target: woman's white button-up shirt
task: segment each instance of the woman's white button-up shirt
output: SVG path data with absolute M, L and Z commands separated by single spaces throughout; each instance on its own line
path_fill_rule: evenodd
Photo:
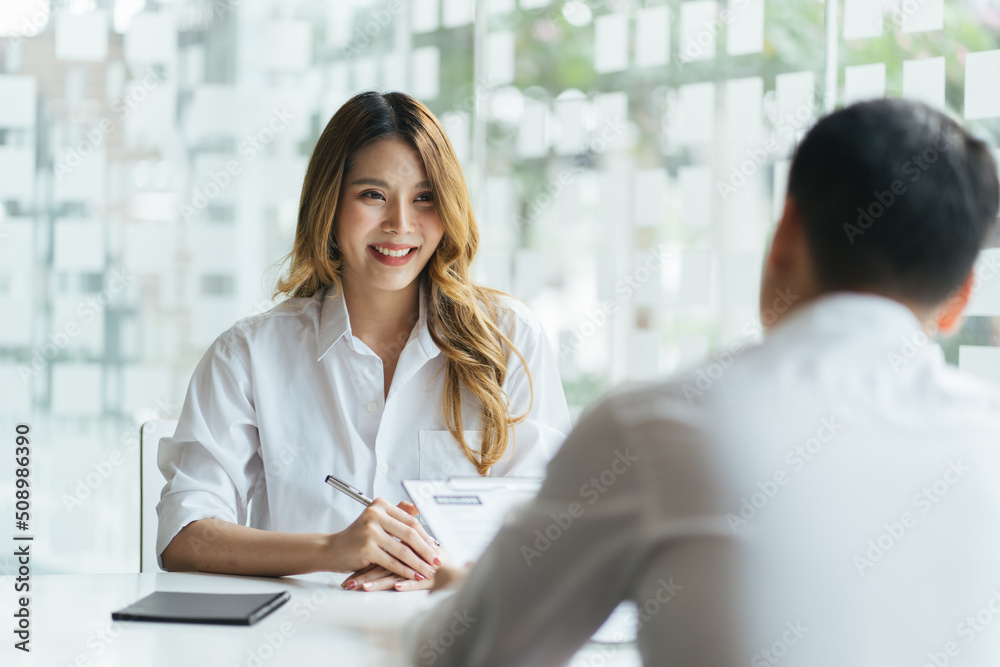
M 352 333 L 344 296 L 322 288 L 314 297 L 289 299 L 263 314 L 241 320 L 217 338 L 194 370 L 174 436 L 160 440 L 157 463 L 166 480 L 158 507 L 157 558 L 183 526 L 198 519 L 213 518 L 280 532 L 337 532 L 355 520 L 364 507 L 323 482 L 329 473 L 339 477 L 372 497 L 382 497 L 394 504 L 407 498 L 401 480 L 478 474 L 446 426 L 443 409 L 445 358 L 431 338 L 427 325 L 426 292 L 421 288 L 419 318 L 403 348 L 386 398 L 381 358 Z M 514 344 L 526 360 L 535 393 L 532 402 L 526 370 L 515 353 L 508 356 L 508 374 L 503 386 L 516 416 L 532 403 L 527 419 L 513 427 L 514 445 L 490 474 L 540 476 L 570 430 L 570 421 L 553 351 L 539 322 L 526 306 L 512 298 L 503 298 Z M 463 395 L 464 438 L 477 451 L 480 444 L 479 413 Z

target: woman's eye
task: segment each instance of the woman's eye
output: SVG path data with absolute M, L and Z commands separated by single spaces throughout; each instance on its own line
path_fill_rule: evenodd
M 385 199 L 380 192 L 374 191 L 369 191 L 361 194 L 362 198 L 379 199 Z
M 433 201 L 433 197 L 432 193 L 423 193 L 420 195 L 418 195 L 417 200 L 418 201 L 430 202 Z

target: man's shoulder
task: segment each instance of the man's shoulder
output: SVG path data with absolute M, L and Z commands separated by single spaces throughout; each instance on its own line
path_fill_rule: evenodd
M 668 423 L 692 425 L 704 421 L 705 416 L 712 411 L 703 405 L 693 405 L 686 399 L 683 383 L 678 379 L 669 378 L 653 381 L 631 382 L 611 390 L 584 412 L 582 419 L 589 418 L 614 424 L 614 428 L 619 431 L 643 429 L 651 422 L 656 422 L 662 425 Z
M 994 383 L 973 375 L 954 366 L 948 365 L 941 369 L 937 385 L 942 394 L 948 398 L 949 402 L 973 410 L 981 411 L 1000 423 L 1000 386 Z

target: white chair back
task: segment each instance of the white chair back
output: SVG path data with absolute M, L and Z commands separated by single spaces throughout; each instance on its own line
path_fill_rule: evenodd
M 157 466 L 157 453 L 160 439 L 174 434 L 178 421 L 174 420 L 151 420 L 141 424 L 140 433 L 140 572 L 154 572 L 159 571 L 155 552 L 158 520 L 156 510 L 165 481 Z

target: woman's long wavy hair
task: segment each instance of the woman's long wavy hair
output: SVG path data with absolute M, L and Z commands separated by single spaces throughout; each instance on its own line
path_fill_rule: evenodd
M 336 239 L 336 215 L 342 184 L 358 152 L 384 138 L 397 137 L 413 146 L 422 159 L 445 233 L 419 278 L 428 286 L 427 321 L 431 337 L 446 357 L 444 408 L 446 425 L 482 476 L 506 454 L 513 426 L 525 419 L 531 407 L 515 417 L 502 386 L 507 376 L 507 351 L 517 355 L 532 381 L 525 360 L 503 329 L 513 325 L 513 312 L 508 326 L 500 327 L 499 291 L 472 284 L 468 271 L 478 249 L 479 233 L 460 163 L 440 123 L 424 105 L 404 93 L 364 92 L 353 97 L 338 110 L 323 131 L 311 155 L 301 194 L 296 235 L 292 251 L 283 259 L 291 261 L 287 276 L 279 280 L 274 296 L 310 297 L 325 286 L 341 289 L 342 255 Z M 463 391 L 479 404 L 482 414 L 482 441 L 478 456 L 463 438 Z

